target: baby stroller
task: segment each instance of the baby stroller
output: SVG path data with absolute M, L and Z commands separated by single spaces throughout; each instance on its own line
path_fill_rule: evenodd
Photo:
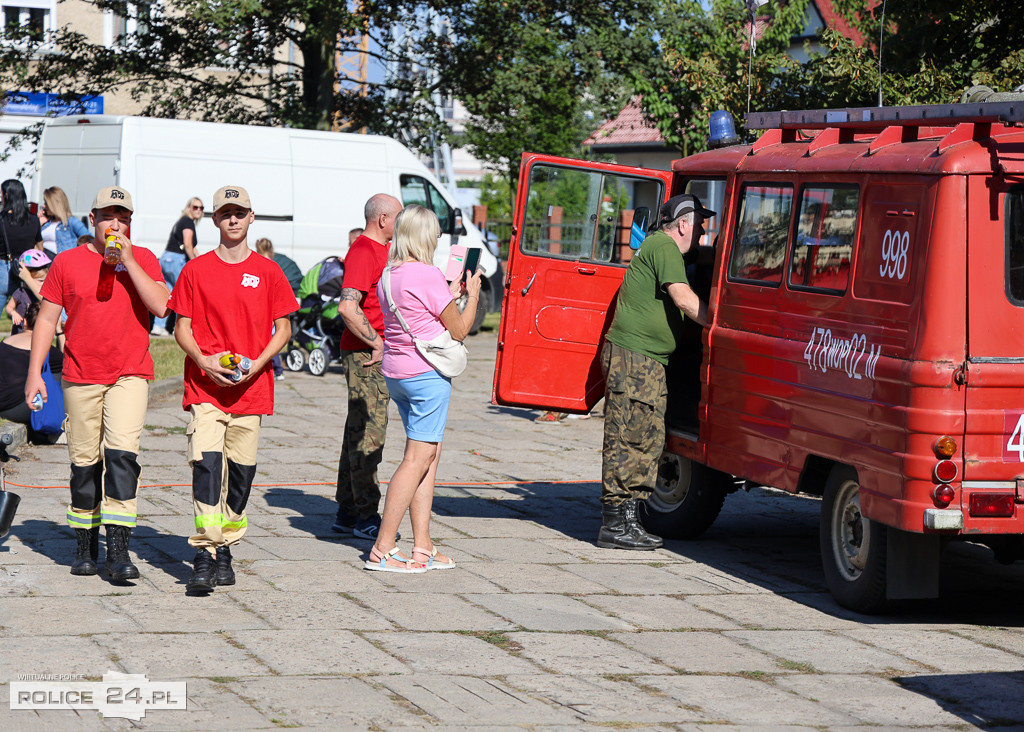
M 340 339 L 345 326 L 338 313 L 344 268 L 342 261 L 333 255 L 319 262 L 307 272 L 300 283 L 298 295 L 300 302 L 299 310 L 291 316 L 292 324 L 292 336 L 284 363 L 289 370 L 297 372 L 307 365 L 312 374 L 320 376 L 325 373 L 329 364 L 340 357 Z

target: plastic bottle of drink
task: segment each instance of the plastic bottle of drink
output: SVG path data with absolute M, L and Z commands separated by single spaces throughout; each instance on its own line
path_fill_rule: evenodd
M 104 256 L 104 264 L 111 266 L 117 265 L 121 260 L 121 245 L 111 229 L 105 230 L 106 246 Z

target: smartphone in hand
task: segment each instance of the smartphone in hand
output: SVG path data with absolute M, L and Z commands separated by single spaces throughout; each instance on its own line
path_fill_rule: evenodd
M 462 274 L 462 282 L 465 282 L 468 276 L 476 272 L 479 265 L 480 253 L 480 248 L 473 248 L 468 250 L 465 257 L 465 265 Z

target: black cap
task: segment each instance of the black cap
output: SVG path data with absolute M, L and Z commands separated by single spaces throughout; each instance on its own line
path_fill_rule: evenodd
M 663 204 L 660 211 L 662 221 L 672 221 L 679 218 L 686 213 L 696 212 L 706 219 L 716 216 L 716 212 L 706 209 L 696 195 L 688 194 L 681 194 L 673 197 Z

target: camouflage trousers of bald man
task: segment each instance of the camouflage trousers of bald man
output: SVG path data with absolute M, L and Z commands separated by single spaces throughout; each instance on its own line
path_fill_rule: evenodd
M 376 538 L 376 531 L 379 527 L 379 506 L 381 495 L 377 469 L 382 459 L 388 421 L 389 393 L 379 362 L 370 367 L 362 366 L 370 357 L 370 351 L 342 351 L 342 362 L 345 370 L 348 393 L 348 407 L 341 448 L 337 481 L 336 499 L 339 505 L 338 514 L 333 530 L 343 533 L 354 533 L 362 538 Z
M 664 366 L 654 359 L 606 341 L 601 354 L 601 366 L 607 382 L 602 460 L 602 524 L 597 543 L 601 547 L 632 549 L 654 549 L 662 544 L 661 539 L 647 533 L 639 523 L 637 516 L 637 502 L 649 497 L 655 485 L 660 457 L 665 445 L 665 417 L 667 402 L 667 380 Z

